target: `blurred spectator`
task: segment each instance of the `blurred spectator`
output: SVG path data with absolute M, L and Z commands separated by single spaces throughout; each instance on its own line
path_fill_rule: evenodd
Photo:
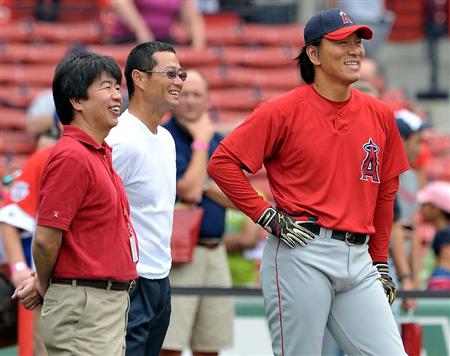
M 31 254 L 31 242 L 35 227 L 35 218 L 40 179 L 46 162 L 54 147 L 50 146 L 39 150 L 34 153 L 29 157 L 24 166 L 21 174 L 13 183 L 11 187 L 9 196 L 0 210 L 0 232 L 3 242 L 3 251 L 6 262 L 9 263 L 11 280 L 15 288 L 23 281 L 31 276 L 32 267 Z M 41 309 L 39 306 L 34 312 L 35 319 L 34 326 L 34 351 L 37 356 L 47 354 L 41 337 L 39 318 Z
M 420 209 L 423 221 L 432 225 L 436 232 L 446 229 L 450 226 L 450 182 L 437 181 L 428 184 L 417 193 L 417 201 L 422 204 Z M 426 255 L 424 261 L 423 275 L 422 278 L 425 282 L 427 280 L 435 267 L 437 254 L 433 254 L 430 249 Z
M 369 82 L 367 81 L 360 80 L 352 84 L 353 87 L 364 93 L 366 93 L 372 96 L 377 98 L 379 97 L 379 93 L 377 89 Z
M 223 138 L 214 131 L 214 127 L 208 115 L 208 93 L 207 80 L 199 72 L 190 70 L 179 97 L 179 104 L 174 110 L 174 115 L 165 126 L 170 132 L 175 140 L 176 150 L 177 180 L 176 191 L 177 199 L 184 203 L 199 205 L 204 209 L 198 243 L 194 249 L 192 262 L 172 266 L 169 277 L 172 286 L 221 287 L 231 287 L 231 279 L 223 237 L 225 225 L 225 208 L 233 206 L 214 182 L 209 179 L 206 170 L 209 159 Z M 173 296 L 172 301 L 172 311 L 171 320 L 161 355 L 166 356 L 180 355 L 184 349 L 191 348 L 194 355 L 218 355 L 219 351 L 231 346 L 232 342 L 233 306 L 232 301 L 226 297 L 191 297 Z
M 221 0 L 221 11 L 230 11 L 239 13 L 239 14 L 244 21 L 265 24 L 277 24 L 292 23 L 296 21 L 297 9 L 297 0 L 280 0 L 276 1 L 270 0 L 245 0 L 235 1 Z
M 54 124 L 55 120 L 57 116 L 51 88 L 39 94 L 33 101 L 27 110 L 26 117 L 26 132 L 37 139 L 37 148 L 42 148 L 54 145 L 59 137 L 59 133 Z
M 396 121 L 410 165 L 413 165 L 421 151 L 424 130 L 430 127 L 429 123 L 423 121 L 418 115 L 411 111 L 406 109 L 402 109 L 395 112 Z M 400 176 L 400 187 L 397 195 L 400 211 L 400 215 L 399 219 L 404 228 L 413 229 L 415 214 L 417 213 L 419 206 L 416 200 L 416 194 L 420 188 L 417 174 L 414 168 L 412 168 Z
M 430 73 L 430 79 L 429 90 L 418 95 L 419 98 L 447 98 L 448 94 L 447 91 L 441 90 L 438 83 L 440 70 L 439 55 L 439 40 L 446 37 L 448 33 L 449 13 L 449 0 L 424 0 L 424 11 L 425 17 L 424 22 L 424 30 L 427 41 L 428 51 L 427 57 L 429 61 Z
M 369 82 L 377 91 L 379 97 L 385 91 L 386 82 L 384 74 L 383 67 L 373 59 L 369 58 L 364 58 L 361 63 L 360 77 L 360 81 Z
M 391 231 L 389 257 L 389 265 L 392 272 L 392 277 L 397 286 L 401 290 L 415 290 L 419 286 L 418 277 L 414 278 L 411 254 L 410 242 L 407 238 L 406 233 L 399 220 L 400 212 L 397 198 L 394 203 L 394 219 Z M 399 325 L 400 308 L 406 311 L 414 311 L 416 307 L 416 303 L 415 299 L 409 298 L 404 298 L 401 300 L 395 301 L 392 306 L 394 317 Z M 418 243 L 418 239 L 417 235 L 413 235 L 413 239 Z
M 436 268 L 434 269 L 430 278 L 428 281 L 428 290 L 450 290 L 450 225 L 445 229 L 441 230 L 437 232 L 434 238 L 432 246 L 434 252 L 436 256 L 437 260 Z
M 395 112 L 396 121 L 411 168 L 407 171 L 400 175 L 400 184 L 399 189 L 396 195 L 396 201 L 399 211 L 398 222 L 402 228 L 398 235 L 393 229 L 393 244 L 402 245 L 406 249 L 406 253 L 409 257 L 409 262 L 411 270 L 411 275 L 405 271 L 397 271 L 398 282 L 402 283 L 406 279 L 412 278 L 413 282 L 416 287 L 420 287 L 420 274 L 422 266 L 420 260 L 420 240 L 416 230 L 416 222 L 419 209 L 419 204 L 416 199 L 416 195 L 420 188 L 418 175 L 416 171 L 412 166 L 421 150 L 421 145 L 423 138 L 424 130 L 429 127 L 429 124 L 424 122 L 420 117 L 410 110 L 402 109 Z M 403 242 L 398 241 L 400 238 Z M 396 266 L 400 264 L 396 263 Z
M 259 284 L 259 263 L 262 257 L 262 253 L 265 240 L 261 240 L 262 236 L 268 235 L 263 229 L 256 224 L 242 212 L 236 209 L 227 209 L 226 213 L 225 228 L 225 233 L 223 238 L 228 254 L 228 258 L 233 286 L 255 286 Z
M 354 19 L 356 23 L 364 23 L 372 29 L 374 33 L 373 40 L 364 42 L 364 46 L 366 51 L 366 57 L 375 59 L 377 59 L 385 41 L 388 37 L 394 23 L 395 17 L 394 13 L 386 9 L 384 0 L 325 0 L 325 7 L 330 8 L 337 7 L 345 11 Z
M 199 49 L 206 47 L 205 36 L 205 27 L 203 17 L 197 6 L 197 2 L 189 0 L 172 0 L 168 1 L 154 0 L 111 0 L 110 5 L 118 17 L 113 25 L 111 36 L 112 41 L 118 43 L 135 42 L 144 42 L 156 40 L 170 43 L 174 42 L 171 32 L 178 15 L 186 27 L 190 35 L 192 47 Z
M 40 21 L 55 22 L 59 19 L 60 5 L 60 0 L 37 0 L 35 6 L 34 14 L 34 18 Z
M 25 129 L 28 134 L 37 139 L 37 149 L 52 146 L 56 143 L 60 135 L 60 132 L 55 124 L 58 120 L 58 119 L 53 98 L 52 89 L 48 89 L 39 94 L 33 101 L 29 108 L 27 109 L 26 118 L 26 124 Z M 122 112 L 128 105 L 128 99 L 126 94 L 122 94 L 123 98 L 121 109 Z
M 200 11 L 205 14 L 209 14 L 218 13 L 220 10 L 220 5 L 219 0 L 200 0 L 202 1 L 197 1 L 197 4 Z

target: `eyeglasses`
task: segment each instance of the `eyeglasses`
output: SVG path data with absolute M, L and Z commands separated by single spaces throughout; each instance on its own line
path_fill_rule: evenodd
M 167 78 L 172 80 L 176 78 L 177 76 L 183 81 L 185 81 L 187 77 L 187 73 L 183 70 L 181 69 L 177 71 L 178 70 L 172 69 L 166 69 L 168 70 L 159 71 L 143 70 L 139 70 L 146 73 L 164 73 L 167 77 Z

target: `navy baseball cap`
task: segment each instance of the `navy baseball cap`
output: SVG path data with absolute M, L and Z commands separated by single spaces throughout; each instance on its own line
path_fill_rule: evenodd
M 439 255 L 441 247 L 445 245 L 450 245 L 450 227 L 448 227 L 437 232 L 433 240 L 432 247 L 433 250 L 437 257 Z
M 373 36 L 373 32 L 368 26 L 362 25 L 358 25 L 351 19 L 347 13 L 337 8 L 328 9 L 322 10 L 315 14 L 307 23 L 304 30 L 304 38 L 305 46 L 323 37 L 335 41 L 342 40 L 358 30 L 362 39 L 371 39 Z
M 429 121 L 423 121 L 418 115 L 411 111 L 407 109 L 402 109 L 394 112 L 394 114 L 396 119 L 396 123 L 401 136 L 404 138 L 408 138 L 414 133 L 419 132 L 423 130 L 432 126 Z

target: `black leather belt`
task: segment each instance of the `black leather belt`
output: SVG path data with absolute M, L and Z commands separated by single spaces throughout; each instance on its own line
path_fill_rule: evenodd
M 345 241 L 349 245 L 363 245 L 368 241 L 367 234 L 347 232 L 343 231 L 336 230 L 332 230 L 331 238 L 336 240 Z M 320 225 L 310 224 L 302 224 L 302 226 L 306 228 L 314 234 L 319 236 L 321 227 Z
M 198 239 L 197 245 L 208 248 L 209 249 L 213 249 L 219 246 L 220 244 L 220 240 L 216 240 L 200 239 L 199 241 Z
M 90 287 L 100 289 L 107 289 L 117 291 L 128 291 L 134 288 L 135 284 L 135 280 L 127 282 L 119 282 L 108 280 L 92 280 L 80 279 L 58 278 L 52 278 L 51 283 L 58 284 L 70 285 L 79 286 Z

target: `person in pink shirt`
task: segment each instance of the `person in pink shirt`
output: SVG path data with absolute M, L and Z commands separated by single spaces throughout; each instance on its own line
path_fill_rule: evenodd
M 117 21 L 114 23 L 111 35 L 111 41 L 122 43 L 135 41 L 139 43 L 152 41 L 156 40 L 164 42 L 173 43 L 172 30 L 176 20 L 179 16 L 189 32 L 192 47 L 200 49 L 205 47 L 205 27 L 202 15 L 197 6 L 196 1 L 188 0 L 172 0 L 168 1 L 154 0 L 122 0 L 118 1 L 111 1 L 110 5 L 117 16 Z

